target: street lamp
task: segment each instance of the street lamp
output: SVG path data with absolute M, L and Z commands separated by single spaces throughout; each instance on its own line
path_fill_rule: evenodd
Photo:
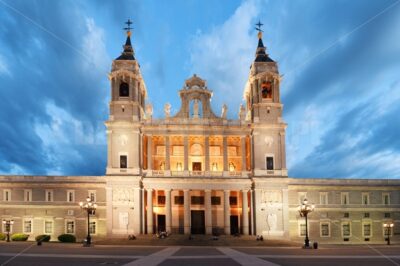
M 313 205 L 308 204 L 308 200 L 305 198 L 302 203 L 302 205 L 298 206 L 298 210 L 300 214 L 301 217 L 305 217 L 305 224 L 306 230 L 305 243 L 304 247 L 307 248 L 311 247 L 310 246 L 309 244 L 308 231 L 308 214 L 314 210 L 315 206 Z
M 87 211 L 87 234 L 86 243 L 83 245 L 85 246 L 89 246 L 91 245 L 90 226 L 90 215 L 94 215 L 97 207 L 97 204 L 88 196 L 86 200 L 86 202 L 79 202 L 80 208 Z
M 387 245 L 390 245 L 390 239 L 391 231 L 394 226 L 395 225 L 391 222 L 387 223 L 384 223 L 383 226 L 385 230 L 385 234 L 387 235 L 386 241 L 387 239 Z
M 5 226 L 5 230 L 7 234 L 7 240 L 5 241 L 10 242 L 10 237 L 11 225 L 15 224 L 14 223 L 14 221 L 12 220 L 3 220 L 3 225 Z

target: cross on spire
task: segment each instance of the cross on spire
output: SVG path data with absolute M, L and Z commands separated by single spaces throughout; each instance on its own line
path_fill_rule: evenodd
M 254 28 L 259 32 L 263 32 L 263 30 L 261 28 L 264 24 L 261 23 L 259 19 L 259 22 L 256 24 L 254 25 L 258 26 Z
M 127 22 L 124 23 L 127 24 L 127 27 L 123 28 L 125 30 L 129 31 L 133 29 L 131 26 L 133 23 L 129 18 L 127 21 Z

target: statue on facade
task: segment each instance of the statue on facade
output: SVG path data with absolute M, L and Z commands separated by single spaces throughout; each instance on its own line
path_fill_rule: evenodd
M 146 113 L 146 117 L 147 119 L 151 119 L 153 114 L 153 106 L 151 104 L 147 104 L 145 108 L 146 112 L 144 113 Z
M 227 110 L 228 108 L 226 104 L 225 103 L 222 107 L 222 112 L 221 117 L 224 119 L 228 118 L 227 117 Z
M 244 121 L 246 117 L 246 112 L 244 107 L 243 104 L 241 104 L 239 110 L 239 119 L 240 121 Z
M 164 108 L 165 118 L 169 118 L 170 116 L 171 109 L 171 105 L 168 103 L 167 102 L 164 106 Z
M 198 118 L 199 116 L 199 108 L 198 101 L 199 100 L 195 99 L 193 105 L 193 118 Z

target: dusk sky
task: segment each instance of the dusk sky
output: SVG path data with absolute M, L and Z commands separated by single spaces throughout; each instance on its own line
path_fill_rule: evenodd
M 150 1 L 0 0 L 0 164 L 0 174 L 53 175 L 104 175 L 106 163 L 106 139 L 104 122 L 108 117 L 108 105 L 110 98 L 110 88 L 107 76 L 113 59 L 119 56 L 125 41 L 124 22 L 129 18 L 134 22 L 132 41 L 148 90 L 147 102 L 152 103 L 156 117 L 163 117 L 163 105 L 168 102 L 172 105 L 172 113 L 178 111 L 180 102 L 177 91 L 181 89 L 185 80 L 195 73 L 207 81 L 208 86 L 213 92 L 212 107 L 218 115 L 224 102 L 228 107 L 228 118 L 237 119 L 244 88 L 257 45 L 257 35 L 254 24 L 261 20 L 264 32 L 263 39 L 270 57 L 278 62 L 283 81 L 281 85 L 281 100 L 284 105 L 284 118 L 287 123 L 287 160 L 290 177 L 389 178 L 400 178 L 400 0 L 282 0 L 216 1 L 212 0 Z

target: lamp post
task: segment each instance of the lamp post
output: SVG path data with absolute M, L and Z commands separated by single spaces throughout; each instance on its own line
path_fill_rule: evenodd
M 7 240 L 5 241 L 10 242 L 10 237 L 11 225 L 15 224 L 14 223 L 14 221 L 12 220 L 3 220 L 3 225 L 5 226 L 5 230 L 7 234 Z
M 314 210 L 315 206 L 313 205 L 308 204 L 308 200 L 305 198 L 302 203 L 303 204 L 299 206 L 298 209 L 299 212 L 301 217 L 305 217 L 305 224 L 306 230 L 305 243 L 304 247 L 306 248 L 310 248 L 308 234 L 308 214 Z
M 87 231 L 86 244 L 85 242 L 84 246 L 89 246 L 91 245 L 90 226 L 90 215 L 94 215 L 97 207 L 97 205 L 94 201 L 93 202 L 89 196 L 88 196 L 86 200 L 86 202 L 80 202 L 79 204 L 81 208 L 82 209 L 87 211 Z
M 383 226 L 385 230 L 385 234 L 387 235 L 386 241 L 387 239 L 387 245 L 390 245 L 390 239 L 391 231 L 394 226 L 395 225 L 391 222 L 387 222 L 389 223 L 384 223 Z

